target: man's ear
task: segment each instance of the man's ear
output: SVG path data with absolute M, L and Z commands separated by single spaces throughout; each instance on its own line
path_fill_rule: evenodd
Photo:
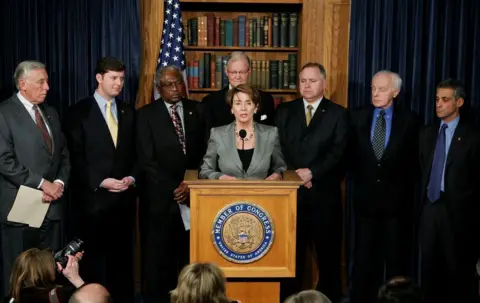
M 400 91 L 401 90 L 396 89 L 398 90 L 394 90 L 393 93 L 393 98 L 396 98 L 398 95 Z
M 460 97 L 461 98 L 459 98 L 455 101 L 457 106 L 458 107 L 462 107 L 464 103 L 464 99 Z
M 99 73 L 96 74 L 96 79 L 98 83 L 101 83 L 103 80 L 103 75 L 102 75 Z

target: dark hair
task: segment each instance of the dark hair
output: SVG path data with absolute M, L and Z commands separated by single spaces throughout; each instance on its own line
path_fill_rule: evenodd
M 95 74 L 99 74 L 103 75 L 109 71 L 114 71 L 118 72 L 125 71 L 126 68 L 123 62 L 123 61 L 113 57 L 104 57 L 100 59 L 99 59 L 95 70 Z
M 420 288 L 413 281 L 413 280 L 407 277 L 394 277 L 381 286 L 378 293 L 377 299 L 377 303 L 423 303 L 423 297 Z
M 453 90 L 454 92 L 455 100 L 457 100 L 460 98 L 465 99 L 466 97 L 466 92 L 463 84 L 461 81 L 454 79 L 447 79 L 442 81 L 437 85 L 437 89 L 442 88 L 448 88 Z
M 241 92 L 246 94 L 250 97 L 252 102 L 259 108 L 260 106 L 260 99 L 261 99 L 259 91 L 253 86 L 249 84 L 241 84 L 234 87 L 228 91 L 226 100 L 228 105 L 232 107 L 234 98 L 237 93 Z
M 326 79 L 326 71 L 323 65 L 319 63 L 315 62 L 308 62 L 301 68 L 300 72 L 307 68 L 317 68 L 320 72 L 322 76 Z

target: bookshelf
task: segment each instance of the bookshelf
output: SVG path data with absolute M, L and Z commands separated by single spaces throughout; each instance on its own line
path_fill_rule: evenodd
M 200 100 L 206 95 L 228 85 L 228 80 L 225 74 L 226 57 L 233 51 L 244 51 L 252 61 L 249 83 L 271 94 L 277 103 L 290 101 L 298 97 L 297 84 L 297 77 L 300 58 L 299 34 L 299 25 L 301 21 L 301 4 L 304 0 L 275 0 L 245 1 L 227 0 L 219 1 L 182 0 L 182 16 L 186 37 L 184 49 L 187 61 L 187 71 L 190 98 Z

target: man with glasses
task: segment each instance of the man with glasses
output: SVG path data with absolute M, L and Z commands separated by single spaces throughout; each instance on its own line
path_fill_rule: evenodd
M 234 121 L 234 117 L 231 113 L 230 108 L 226 102 L 226 98 L 228 90 L 238 85 L 247 83 L 251 72 L 251 66 L 249 57 L 243 52 L 233 52 L 229 55 L 225 72 L 229 81 L 229 86 L 206 96 L 202 100 L 205 105 L 211 120 L 212 127 L 216 127 L 226 125 Z M 254 116 L 255 121 L 263 124 L 272 125 L 274 124 L 274 113 L 275 113 L 273 97 L 269 94 L 260 90 L 261 101 L 257 112 Z
M 137 129 L 137 145 L 139 164 L 144 181 L 140 189 L 140 214 L 142 241 L 142 260 L 145 289 L 144 298 L 145 302 L 170 302 L 169 292 L 176 287 L 178 274 L 183 267 L 189 263 L 189 221 L 184 218 L 186 213 L 188 217 L 189 194 L 188 187 L 182 182 L 186 169 L 198 169 L 205 152 L 210 128 L 205 113 L 204 107 L 202 103 L 183 98 L 183 93 L 184 84 L 181 72 L 174 66 L 161 67 L 154 78 L 161 98 L 154 102 L 138 110 Z

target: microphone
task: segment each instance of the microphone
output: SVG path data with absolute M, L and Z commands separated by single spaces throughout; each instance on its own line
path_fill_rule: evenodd
M 246 130 L 242 129 L 239 131 L 239 135 L 242 141 L 242 150 L 244 150 L 244 141 L 246 140 L 244 140 L 247 134 Z

